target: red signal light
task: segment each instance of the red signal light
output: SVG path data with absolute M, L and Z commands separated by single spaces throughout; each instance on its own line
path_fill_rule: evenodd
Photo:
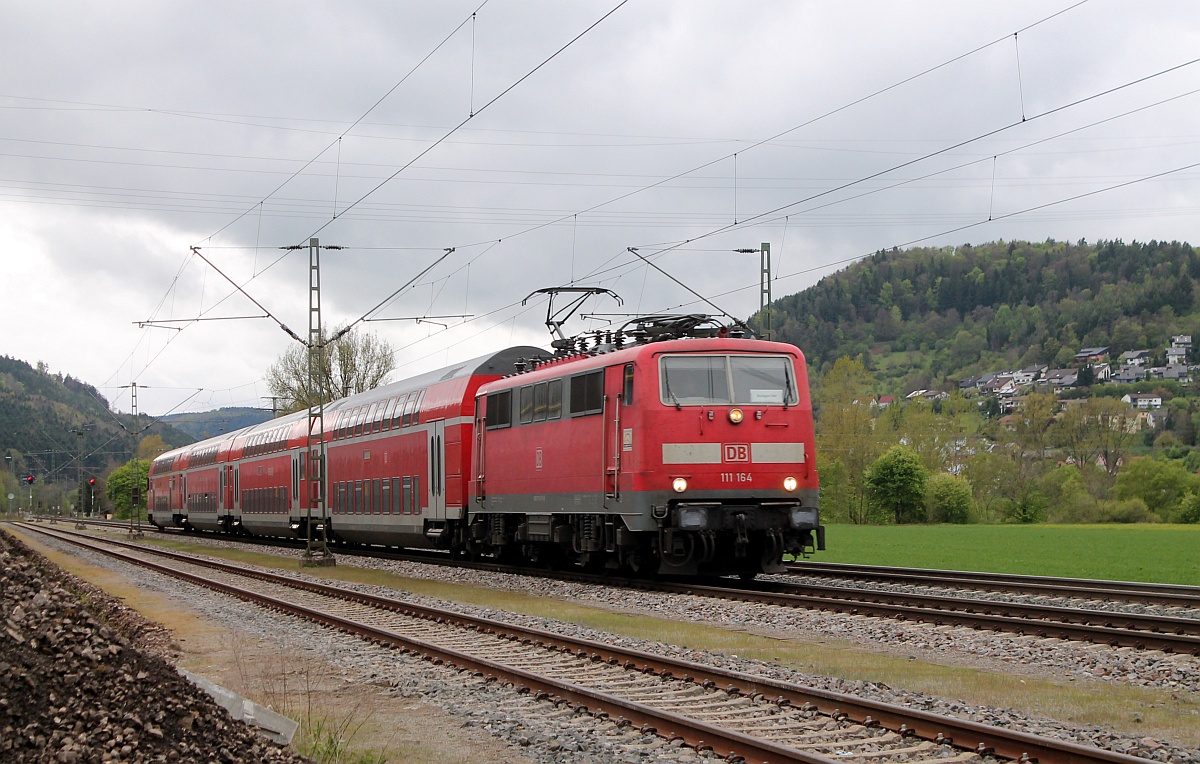
M 94 486 L 96 481 L 97 480 L 93 477 L 89 477 L 88 482 L 89 486 Z
M 26 484 L 32 485 L 35 481 L 35 477 L 32 475 L 27 475 L 24 480 L 28 483 Z

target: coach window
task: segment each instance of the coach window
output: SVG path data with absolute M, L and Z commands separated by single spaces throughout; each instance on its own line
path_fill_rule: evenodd
M 563 381 L 560 379 L 552 380 L 547 383 L 547 420 L 556 420 L 561 418 L 562 410 L 562 391 Z
M 354 491 L 352 514 L 361 514 L 363 505 L 363 481 L 359 480 L 355 480 Z
M 414 413 L 416 406 L 418 397 L 415 393 L 411 393 L 405 403 L 402 421 L 402 425 L 405 427 L 411 426 L 414 422 Z
M 539 383 L 533 387 L 533 421 L 538 422 L 545 421 L 547 418 L 548 407 L 547 392 L 547 383 Z
M 384 412 L 382 422 L 382 430 L 386 431 L 390 429 L 394 410 L 398 399 L 393 397 L 387 401 L 387 406 Z
M 623 391 L 622 398 L 625 405 L 631 405 L 633 398 L 634 372 L 634 367 L 631 362 L 624 367 L 623 378 Z
M 519 408 L 519 421 L 523 424 L 527 424 L 533 421 L 533 386 L 520 387 L 519 394 L 520 405 Z
M 602 391 L 603 369 L 570 378 L 570 416 L 578 416 L 601 413 L 602 408 Z
M 411 491 L 412 481 L 411 477 L 404 477 L 402 484 L 402 514 L 406 515 L 412 513 L 412 500 Z
M 381 401 L 373 408 L 374 412 L 372 419 L 372 424 L 371 431 L 374 433 L 379 433 L 382 429 L 382 422 L 387 402 L 385 401 Z
M 510 427 L 512 423 L 512 390 L 505 390 L 489 394 L 486 401 L 486 414 L 487 430 Z
M 390 482 L 391 484 L 391 500 L 389 512 L 391 514 L 396 515 L 401 513 L 401 482 L 399 477 L 393 477 Z
M 421 409 L 425 392 L 424 389 L 417 394 L 416 404 L 414 407 L 412 419 L 412 424 L 415 425 L 419 423 Z
M 381 491 L 376 492 L 380 494 L 380 502 L 382 509 L 382 514 L 391 514 L 391 480 L 387 478 L 383 478 L 381 482 Z
M 363 434 L 369 434 L 375 431 L 374 426 L 375 425 L 377 412 L 379 405 L 378 403 L 372 403 L 369 407 L 364 422 Z
M 396 410 L 391 412 L 391 429 L 400 429 L 401 421 L 404 415 L 404 408 L 408 403 L 408 396 L 404 395 L 396 398 Z

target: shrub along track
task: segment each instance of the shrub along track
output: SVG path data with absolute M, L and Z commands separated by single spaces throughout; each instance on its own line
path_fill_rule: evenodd
M 1138 762 L 1142 759 L 915 710 L 645 653 L 425 607 L 322 584 L 118 542 L 99 542 L 79 534 L 24 527 L 212 588 L 472 672 L 487 675 L 560 704 L 627 722 L 723 755 L 754 761 L 863 761 L 876 762 L 1030 760 L 1045 762 Z

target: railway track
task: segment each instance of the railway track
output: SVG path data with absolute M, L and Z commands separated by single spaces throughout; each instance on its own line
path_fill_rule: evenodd
M 326 584 L 258 571 L 248 571 L 226 563 L 26 524 L 25 529 L 298 616 L 511 685 L 553 703 L 634 726 L 734 760 L 828 764 L 833 761 L 890 762 L 987 762 L 1000 761 L 1135 764 L 1143 759 L 902 707 L 652 654 L 417 605 Z
M 1200 587 L 1168 584 L 1034 576 L 963 571 L 884 567 L 864 565 L 809 562 L 795 562 L 787 567 L 789 574 L 852 581 L 871 581 L 895 584 L 982 590 L 1041 596 L 1112 600 L 1200 609 Z
M 968 596 L 955 596 L 768 581 L 734 583 L 724 579 L 712 582 L 624 578 L 605 575 L 523 568 L 487 562 L 470 562 L 437 555 L 386 552 L 382 550 L 339 549 L 337 553 L 455 566 L 629 588 L 801 608 L 1012 633 L 1182 654 L 1200 655 L 1200 620 L 1191 617 L 1145 614 L 982 599 Z M 303 542 L 276 539 L 250 542 L 292 547 L 303 546 Z M 998 584 L 1004 583 L 1004 577 L 985 574 L 978 581 L 996 579 Z M 796 566 L 806 570 L 807 563 Z

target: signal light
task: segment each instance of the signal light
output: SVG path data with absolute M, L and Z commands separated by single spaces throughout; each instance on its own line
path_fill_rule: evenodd
M 32 485 L 35 481 L 35 477 L 32 475 L 27 475 L 24 480 L 28 483 L 26 484 Z
M 93 477 L 89 477 L 88 481 L 88 485 L 90 486 L 94 486 L 97 480 Z

